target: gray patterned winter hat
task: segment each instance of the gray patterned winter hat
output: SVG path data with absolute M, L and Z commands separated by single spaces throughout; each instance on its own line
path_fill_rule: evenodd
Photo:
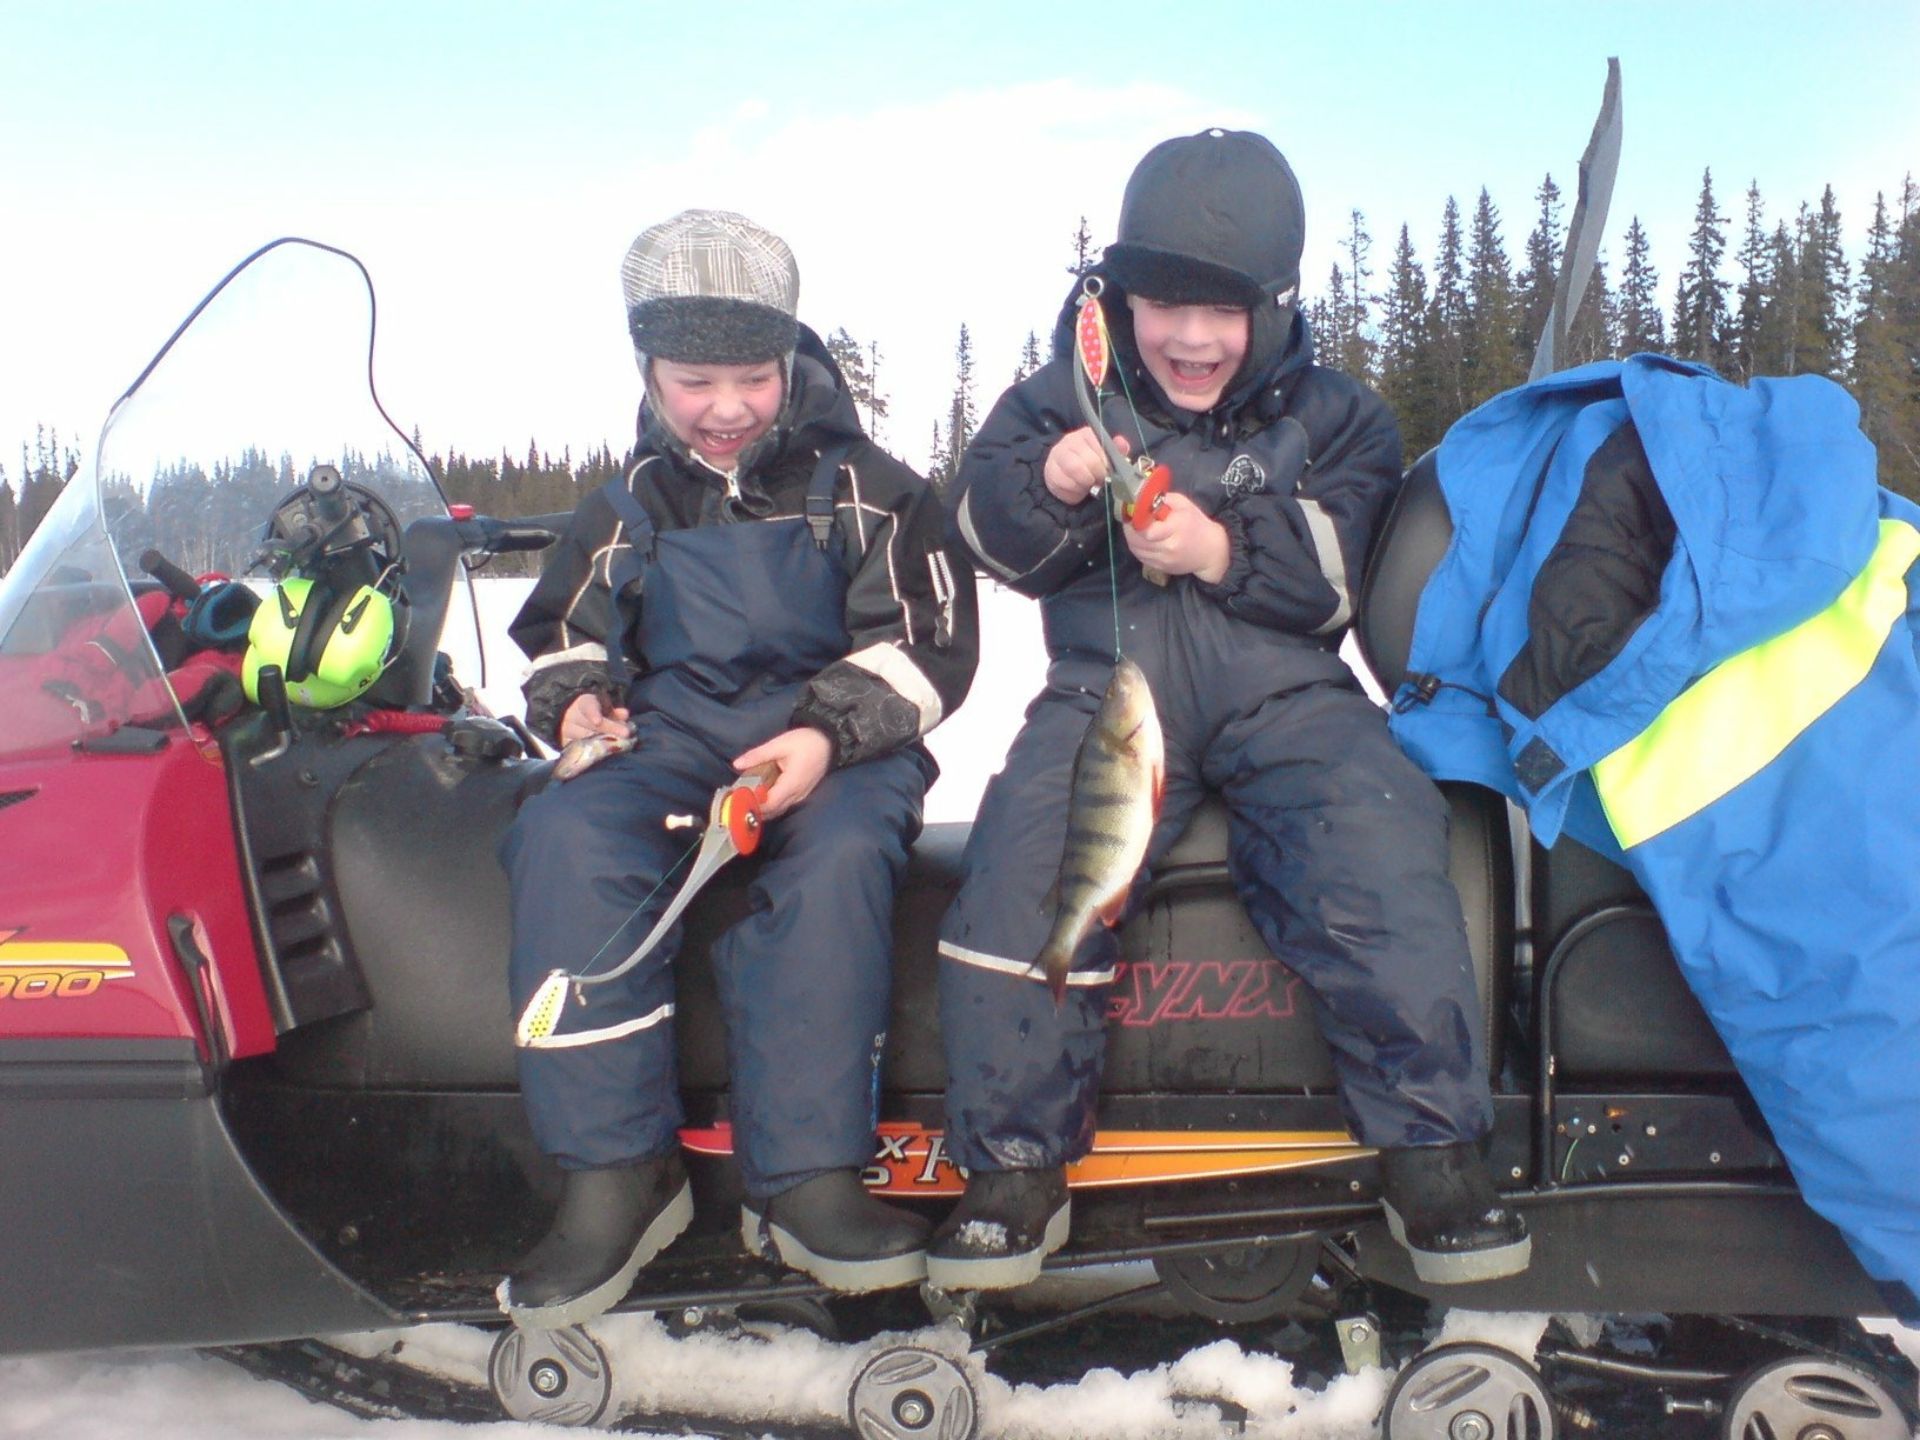
M 790 355 L 797 341 L 798 268 L 786 242 L 738 213 L 714 210 L 687 210 L 640 233 L 620 267 L 631 336 L 643 369 L 649 356 L 690 364 L 745 364 Z

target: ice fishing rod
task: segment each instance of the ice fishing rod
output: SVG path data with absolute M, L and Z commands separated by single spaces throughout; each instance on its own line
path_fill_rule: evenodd
M 1144 433 L 1121 367 L 1112 364 L 1113 347 L 1101 300 L 1105 281 L 1093 274 L 1083 279 L 1076 331 L 1074 386 L 1078 405 L 1107 459 L 1109 502 L 1117 518 L 1142 532 L 1164 512 L 1172 474 L 1167 466 L 1156 462 L 1146 450 L 1131 459 L 1119 447 L 1102 414 L 1099 402 L 1100 392 L 1110 369 L 1115 373 L 1137 428 Z M 1142 567 L 1147 579 L 1157 585 L 1166 586 L 1168 576 L 1154 567 Z
M 595 974 L 587 974 L 599 953 L 577 974 L 556 968 L 541 982 L 518 1019 L 514 1036 L 516 1047 L 532 1049 L 566 1048 L 585 1042 L 555 1033 L 570 996 L 583 1005 L 585 988 L 606 984 L 625 975 L 649 955 L 710 878 L 730 859 L 756 852 L 764 825 L 762 812 L 780 772 L 777 763 L 770 761 L 744 773 L 738 783 L 717 787 L 711 800 L 706 826 L 700 838 L 673 863 L 656 886 L 627 917 L 628 922 L 640 912 L 671 876 L 692 855 L 695 860 L 677 894 L 635 949 L 617 967 Z M 669 830 L 700 824 L 697 815 L 668 815 L 663 822 Z

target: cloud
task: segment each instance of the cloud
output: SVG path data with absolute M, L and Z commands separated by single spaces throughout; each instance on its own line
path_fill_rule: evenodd
M 799 110 L 743 105 L 671 142 L 656 138 L 626 171 L 584 188 L 567 203 L 564 225 L 504 217 L 477 247 L 442 256 L 418 281 L 459 287 L 466 268 L 490 298 L 477 314 L 449 319 L 452 354 L 487 355 L 499 369 L 470 381 L 471 402 L 453 393 L 454 375 L 417 377 L 433 395 L 434 425 L 481 447 L 508 416 L 517 435 L 623 438 L 638 393 L 618 314 L 617 265 L 626 243 L 643 226 L 690 205 L 730 208 L 749 214 L 788 238 L 801 262 L 801 316 L 824 334 L 838 327 L 880 347 L 880 384 L 894 406 L 884 436 L 910 463 L 924 463 L 931 425 L 950 403 L 958 329 L 965 322 L 972 336 L 982 416 L 1010 377 L 1029 329 L 1045 338 L 1067 286 L 1072 234 L 1084 213 L 1099 243 L 1109 237 L 1124 181 L 1139 156 L 1157 140 L 1212 124 L 1247 124 L 1248 116 L 1162 84 L 1103 86 L 1056 80 L 963 92 L 869 110 Z

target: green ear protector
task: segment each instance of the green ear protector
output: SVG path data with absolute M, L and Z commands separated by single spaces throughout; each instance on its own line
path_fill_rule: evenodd
M 406 612 L 381 587 L 387 579 L 336 592 L 327 580 L 293 576 L 280 581 L 255 609 L 241 674 L 248 699 L 258 702 L 258 676 L 263 666 L 278 666 L 284 677 L 289 700 L 310 709 L 333 709 L 360 697 L 375 683 L 404 645 Z

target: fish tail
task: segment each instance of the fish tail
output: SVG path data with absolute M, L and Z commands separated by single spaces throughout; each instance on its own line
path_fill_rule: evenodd
M 1062 936 L 1057 932 L 1049 938 L 1030 968 L 1043 975 L 1057 1007 L 1062 1001 L 1076 943 L 1068 936 Z

